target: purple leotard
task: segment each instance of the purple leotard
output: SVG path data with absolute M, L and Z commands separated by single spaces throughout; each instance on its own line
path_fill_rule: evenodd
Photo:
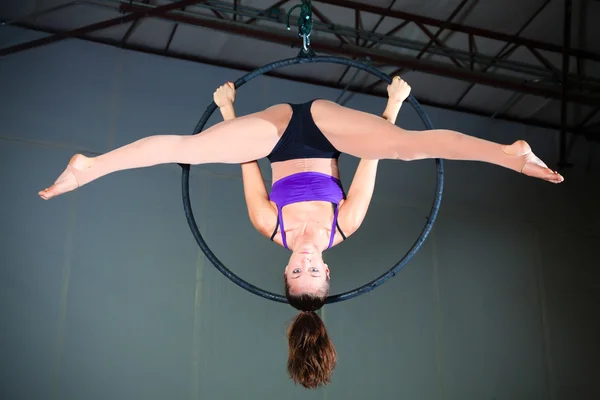
M 336 231 L 338 214 L 338 206 L 340 202 L 345 196 L 340 180 L 332 176 L 323 173 L 315 172 L 301 172 L 283 178 L 274 183 L 271 191 L 270 198 L 277 206 L 278 210 L 278 223 L 274 232 L 271 238 L 272 240 L 279 227 L 281 234 L 284 247 L 289 249 L 287 243 L 282 214 L 282 208 L 289 204 L 307 201 L 326 201 L 334 204 L 334 216 L 328 248 L 332 246 Z

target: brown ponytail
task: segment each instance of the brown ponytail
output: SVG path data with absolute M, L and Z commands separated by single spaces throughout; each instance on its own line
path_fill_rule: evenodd
M 288 330 L 289 352 L 287 366 L 288 373 L 293 381 L 307 388 L 314 389 L 321 385 L 324 386 L 330 382 L 330 376 L 336 364 L 336 351 L 327 333 L 324 323 L 314 311 L 323 306 L 328 293 L 328 282 L 323 295 L 310 294 L 294 295 L 289 294 L 289 288 L 286 281 L 286 295 L 290 304 L 302 312 L 295 317 Z

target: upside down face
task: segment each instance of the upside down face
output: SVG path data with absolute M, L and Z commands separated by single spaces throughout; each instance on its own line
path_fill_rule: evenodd
M 292 253 L 290 260 L 285 269 L 285 278 L 290 290 L 290 294 L 294 295 L 305 294 L 320 294 L 324 289 L 330 277 L 330 272 L 328 266 L 323 262 L 322 253 L 310 248 L 302 248 Z

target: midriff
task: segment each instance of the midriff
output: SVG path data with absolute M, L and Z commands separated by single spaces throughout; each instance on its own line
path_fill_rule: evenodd
M 281 179 L 294 174 L 302 172 L 320 172 L 334 177 L 339 179 L 338 159 L 330 159 L 308 158 L 306 159 L 296 159 L 272 163 L 271 165 L 272 171 L 272 180 L 273 184 Z

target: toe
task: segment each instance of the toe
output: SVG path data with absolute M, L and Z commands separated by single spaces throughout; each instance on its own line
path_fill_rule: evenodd
M 45 199 L 48 199 L 54 196 L 56 191 L 56 187 L 54 185 L 44 190 L 43 193 Z
M 560 175 L 557 173 L 555 173 L 552 177 L 551 181 L 555 183 L 560 183 L 564 181 L 564 178 Z

